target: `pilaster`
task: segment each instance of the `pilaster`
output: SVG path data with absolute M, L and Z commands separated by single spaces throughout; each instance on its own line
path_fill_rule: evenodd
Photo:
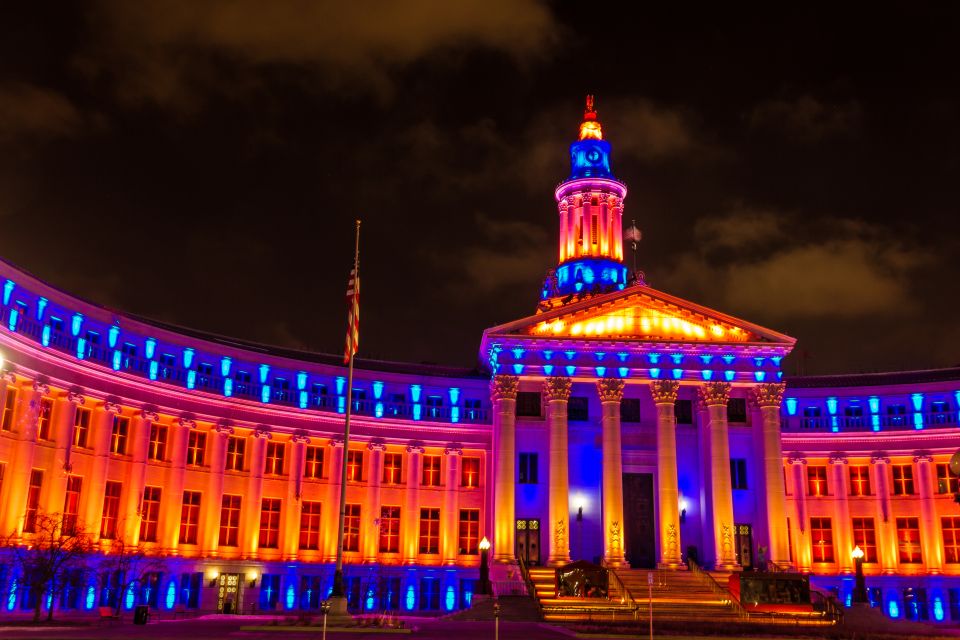
M 597 381 L 597 388 L 601 404 L 601 421 L 603 466 L 602 470 L 604 559 L 609 566 L 616 568 L 625 566 L 622 472 L 621 419 L 620 411 L 624 385 L 624 380 L 617 378 L 603 378 Z
M 170 442 L 170 465 L 167 477 L 167 481 L 161 492 L 161 507 L 162 517 L 160 521 L 161 533 L 160 541 L 165 552 L 172 555 L 179 555 L 179 541 L 185 474 L 186 459 L 190 429 L 195 427 L 195 422 L 188 418 L 180 418 L 172 422 L 168 427 L 168 434 Z
M 678 396 L 679 382 L 671 380 L 658 380 L 652 382 L 650 387 L 657 414 L 656 442 L 657 446 L 657 490 L 659 498 L 659 532 L 660 565 L 669 568 L 677 568 L 682 564 L 679 512 L 679 497 L 677 463 L 675 405 Z
M 768 537 L 767 544 L 770 561 L 781 565 L 789 562 L 789 541 L 787 533 L 787 510 L 780 422 L 780 409 L 785 388 L 784 383 L 769 383 L 756 386 L 753 390 L 753 400 L 759 408 L 761 414 L 760 437 L 764 479 L 764 502 Z
M 200 548 L 202 556 L 216 556 L 218 552 L 220 522 L 224 489 L 224 477 L 228 439 L 235 431 L 233 427 L 225 423 L 214 424 L 209 433 L 209 474 L 207 491 L 203 497 L 201 506 L 203 515 L 200 528 Z
M 549 498 L 549 524 L 547 528 L 549 549 L 547 563 L 552 566 L 566 564 L 570 562 L 569 539 L 569 476 L 568 463 L 569 459 L 568 436 L 568 404 L 572 383 L 571 378 L 561 377 L 551 377 L 544 380 L 543 393 L 547 403 L 547 413 L 549 429 Z
M 401 517 L 404 524 L 402 541 L 403 557 L 404 564 L 412 565 L 417 564 L 419 551 L 419 523 L 420 485 L 422 470 L 422 457 L 424 449 L 421 443 L 415 442 L 406 447 L 408 465 L 408 470 L 405 507 Z
M 913 460 L 917 470 L 917 484 L 919 489 L 921 522 L 920 527 L 923 559 L 927 572 L 934 575 L 942 573 L 943 567 L 943 559 L 942 546 L 939 542 L 942 538 L 940 524 L 936 514 L 936 507 L 933 493 L 934 477 L 932 465 L 933 459 L 929 452 L 923 451 L 917 451 Z
M 384 466 L 384 453 L 386 446 L 382 440 L 373 440 L 366 445 L 369 452 L 369 475 L 367 485 L 367 500 L 365 505 L 363 517 L 366 522 L 379 522 L 381 507 L 381 488 Z M 379 550 L 379 527 L 370 528 L 363 539 L 362 558 L 364 563 L 372 564 L 377 562 Z
M 49 388 L 46 384 L 35 382 L 30 386 L 25 385 L 19 388 L 18 397 L 19 406 L 15 418 L 15 430 L 18 436 L 15 445 L 15 451 L 12 463 L 8 468 L 9 486 L 5 508 L 0 510 L 0 519 L 3 523 L 3 531 L 13 532 L 15 539 L 20 540 L 24 529 L 29 484 L 34 462 L 40 404 L 44 395 L 49 393 Z
M 494 527 L 493 556 L 495 561 L 501 563 L 513 563 L 515 559 L 515 517 L 516 437 L 515 432 L 516 410 L 516 400 L 519 384 L 519 377 L 500 374 L 494 377 L 491 382 L 490 389 L 493 412 L 493 449 L 495 457 L 494 466 L 494 502 L 492 512 L 495 518 Z
M 110 448 L 114 417 L 121 414 L 122 410 L 119 404 L 106 400 L 101 406 L 96 409 L 92 418 L 93 430 L 93 443 L 91 471 L 88 478 L 88 494 L 87 507 L 84 524 L 94 540 L 99 540 L 107 474 L 110 461 Z
M 732 570 L 738 567 L 734 546 L 734 526 L 728 432 L 727 407 L 731 386 L 728 382 L 710 382 L 700 386 L 700 399 L 708 414 L 708 421 L 706 425 L 708 432 L 711 489 L 713 502 L 712 507 L 716 559 L 715 566 L 722 570 Z
M 806 497 L 807 486 L 806 477 L 807 473 L 806 469 L 807 461 L 802 453 L 794 452 L 789 455 L 788 462 L 792 469 L 795 523 L 795 552 L 794 556 L 799 572 L 808 573 L 812 571 L 812 551 Z
M 302 487 L 306 447 L 311 441 L 305 431 L 297 431 L 291 437 L 289 450 L 290 456 L 290 462 L 287 483 L 287 493 L 281 515 L 283 524 L 281 527 L 279 544 L 284 560 L 293 561 L 298 558 L 299 550 L 302 507 Z
M 259 533 L 262 507 L 263 487 L 263 477 L 265 466 L 266 442 L 272 438 L 272 433 L 268 427 L 260 425 L 251 433 L 249 442 L 251 455 L 250 472 L 248 478 L 247 494 L 244 498 L 241 508 L 243 526 L 240 529 L 240 545 L 242 557 L 250 559 L 257 557 L 259 546 Z
M 833 471 L 834 503 L 834 520 L 833 524 L 835 553 L 835 558 L 840 572 L 846 574 L 852 574 L 854 570 L 853 561 L 850 553 L 853 548 L 852 522 L 849 507 L 849 478 L 848 461 L 845 455 L 839 452 L 831 454 L 829 461 Z
M 899 554 L 895 524 L 891 509 L 890 473 L 889 469 L 890 459 L 885 452 L 874 452 L 871 457 L 871 485 L 876 487 L 877 525 L 878 553 L 883 574 L 893 574 L 897 573 L 899 562 Z
M 127 484 L 124 511 L 124 543 L 131 547 L 136 547 L 139 543 L 139 539 L 142 516 L 142 503 L 145 484 L 147 458 L 152 424 L 160 419 L 154 411 L 144 408 L 133 421 L 132 446 L 132 460 Z
M 443 565 L 452 566 L 456 565 L 459 548 L 459 495 L 460 463 L 463 452 L 459 444 L 454 443 L 447 446 L 444 450 L 447 474 L 444 490 L 444 506 L 442 511 L 441 554 Z
M 329 440 L 330 461 L 327 488 L 327 498 L 322 513 L 322 519 L 325 524 L 324 529 L 324 562 L 334 562 L 337 554 L 337 535 L 339 522 L 340 496 L 339 488 L 342 476 L 342 467 L 344 463 L 344 442 L 342 437 L 334 437 Z

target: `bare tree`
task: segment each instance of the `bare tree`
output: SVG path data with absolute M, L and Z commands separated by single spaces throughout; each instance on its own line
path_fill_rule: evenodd
M 11 536 L 0 539 L 0 545 L 10 549 L 11 564 L 20 584 L 28 588 L 34 603 L 34 622 L 40 622 L 44 597 L 51 599 L 46 621 L 52 621 L 58 598 L 70 584 L 70 577 L 88 572 L 88 557 L 93 548 L 92 538 L 75 518 L 58 513 L 48 513 L 38 512 L 33 521 L 34 532 L 24 541 Z
M 121 536 L 112 542 L 100 566 L 107 580 L 114 578 L 119 589 L 115 612 L 119 614 L 124 595 L 130 591 L 141 592 L 153 575 L 162 574 L 166 569 L 166 563 L 162 557 L 148 553 L 147 548 L 142 543 L 136 546 L 126 544 L 125 539 Z M 122 526 L 117 530 L 123 530 Z

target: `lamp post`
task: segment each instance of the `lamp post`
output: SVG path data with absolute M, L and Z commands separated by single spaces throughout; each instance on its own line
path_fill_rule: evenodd
M 326 640 L 327 616 L 331 609 L 331 603 L 328 599 L 321 602 L 321 611 L 323 615 L 322 640 Z
M 493 612 L 495 620 L 495 640 L 499 640 L 499 622 L 500 608 L 499 603 L 495 601 L 493 607 Z
M 478 594 L 483 595 L 490 595 L 491 591 L 491 586 L 489 576 L 488 553 L 491 545 L 488 539 L 484 536 L 480 542 L 479 547 L 481 554 L 481 560 L 479 574 Z
M 855 562 L 855 587 L 853 593 L 852 600 L 854 604 L 866 604 L 868 601 L 863 570 L 864 552 L 858 545 L 851 551 L 851 555 Z

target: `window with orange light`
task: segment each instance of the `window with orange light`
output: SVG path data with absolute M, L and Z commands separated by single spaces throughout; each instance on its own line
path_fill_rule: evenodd
M 319 550 L 321 525 L 321 503 L 313 501 L 304 501 L 301 512 L 300 533 L 300 549 L 307 550 Z
M 952 474 L 949 469 L 948 464 L 936 464 L 937 482 L 937 492 L 940 494 L 955 494 L 960 492 L 960 478 Z
M 870 496 L 871 492 L 869 474 L 869 467 L 865 465 L 853 465 L 849 467 L 850 483 L 850 496 Z
M 425 508 L 420 510 L 419 552 L 422 554 L 435 554 L 439 553 L 440 510 L 435 508 Z
M 876 536 L 873 518 L 852 518 L 853 542 L 855 546 L 859 546 L 864 553 L 863 560 L 864 563 L 874 563 L 878 561 L 877 555 Z
M 42 398 L 40 404 L 38 416 L 38 428 L 37 437 L 41 440 L 51 440 L 51 420 L 53 409 L 53 400 L 49 398 Z
M 402 453 L 384 453 L 383 484 L 401 484 L 403 480 L 402 477 Z
M 912 464 L 900 464 L 892 466 L 894 495 L 914 495 L 914 489 L 913 468 Z
M 362 482 L 362 473 L 363 451 L 348 451 L 347 456 L 347 480 L 353 482 Z
M 474 488 L 479 487 L 480 467 L 480 458 L 476 457 L 464 457 L 462 461 L 461 474 L 461 486 L 465 488 Z
M 148 459 L 162 462 L 165 458 L 168 428 L 156 423 L 150 424 L 150 439 L 148 447 Z
M 382 553 L 399 553 L 400 516 L 400 506 L 381 506 L 380 527 L 379 550 Z
M 197 544 L 201 498 L 201 493 L 194 491 L 184 491 L 183 495 L 181 513 L 181 521 L 179 539 L 179 544 Z
M 262 502 L 259 537 L 259 542 L 258 546 L 261 548 L 277 548 L 279 544 L 279 536 L 281 505 L 280 499 L 274 498 L 264 498 Z
M 188 465 L 199 466 L 203 466 L 204 462 L 206 442 L 206 433 L 195 430 L 190 430 L 188 438 L 188 442 L 186 462 Z
M 827 474 L 827 470 L 825 466 L 815 465 L 813 466 L 808 466 L 807 474 L 808 476 L 808 495 L 814 497 L 828 496 Z
M 140 542 L 157 542 L 157 537 L 161 498 L 161 487 L 147 486 L 144 489 L 142 508 L 142 518 L 140 528 Z
M 239 436 L 228 436 L 227 443 L 225 466 L 225 470 L 239 471 L 243 471 L 245 466 L 245 450 L 246 438 Z
M 921 544 L 918 518 L 896 518 L 899 558 L 901 563 L 916 564 L 922 562 Z
M 111 445 L 110 452 L 119 455 L 127 455 L 127 444 L 129 432 L 129 418 L 117 415 L 116 414 L 113 418 L 111 437 Z
M 24 531 L 30 533 L 34 533 L 36 528 L 36 520 L 39 509 L 40 497 L 43 480 L 43 471 L 39 469 L 32 469 L 28 490 L 26 511 L 25 516 Z
M 816 518 L 811 518 L 811 539 L 813 559 L 814 562 L 834 562 L 834 553 L 831 518 L 826 518 L 818 517 Z
M 344 552 L 357 552 L 359 548 L 361 505 L 357 504 L 346 504 L 344 507 L 344 525 L 343 548 Z
M 421 484 L 424 486 L 441 486 L 441 457 L 437 455 L 425 455 L 421 457 L 423 466 Z
M 323 471 L 324 451 L 322 446 L 307 446 L 305 452 L 305 458 L 304 477 L 312 479 L 322 479 L 323 475 Z
M 68 475 L 67 480 L 62 519 L 62 529 L 66 535 L 73 535 L 76 531 L 79 513 L 80 495 L 82 483 L 82 477 L 74 475 Z M 2 474 L 0 474 L 0 480 L 2 480 Z
M 478 554 L 479 535 L 479 509 L 460 509 L 458 545 L 458 553 L 461 555 L 474 555 Z
M 284 471 L 285 442 L 267 442 L 264 473 L 268 475 L 282 475 Z
M 945 562 L 953 564 L 960 563 L 960 517 L 942 517 L 941 521 L 943 537 L 944 551 L 944 558 Z
M 12 431 L 14 420 L 14 412 L 17 401 L 18 390 L 8 385 L 1 418 L 0 419 L 0 428 L 4 431 Z
M 116 539 L 117 535 L 117 526 L 119 515 L 120 500 L 122 489 L 122 483 L 109 481 L 105 485 L 100 535 L 104 539 Z
M 88 438 L 91 415 L 92 413 L 90 409 L 82 407 L 77 407 L 75 412 L 74 423 L 74 446 L 81 448 L 87 448 L 88 444 Z
M 241 504 L 241 495 L 229 495 L 225 494 L 222 498 L 219 538 L 218 542 L 219 546 L 234 547 L 238 545 L 238 538 Z

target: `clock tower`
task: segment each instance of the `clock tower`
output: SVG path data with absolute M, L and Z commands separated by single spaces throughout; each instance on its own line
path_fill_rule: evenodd
M 627 269 L 623 263 L 623 202 L 627 192 L 626 186 L 615 178 L 610 167 L 611 144 L 603 139 L 602 127 L 594 106 L 593 96 L 587 95 L 583 120 L 579 128 L 578 140 L 570 144 L 571 174 L 555 191 L 559 217 L 559 263 L 543 289 L 541 308 L 550 307 L 553 298 L 603 293 L 624 288 L 627 283 Z

